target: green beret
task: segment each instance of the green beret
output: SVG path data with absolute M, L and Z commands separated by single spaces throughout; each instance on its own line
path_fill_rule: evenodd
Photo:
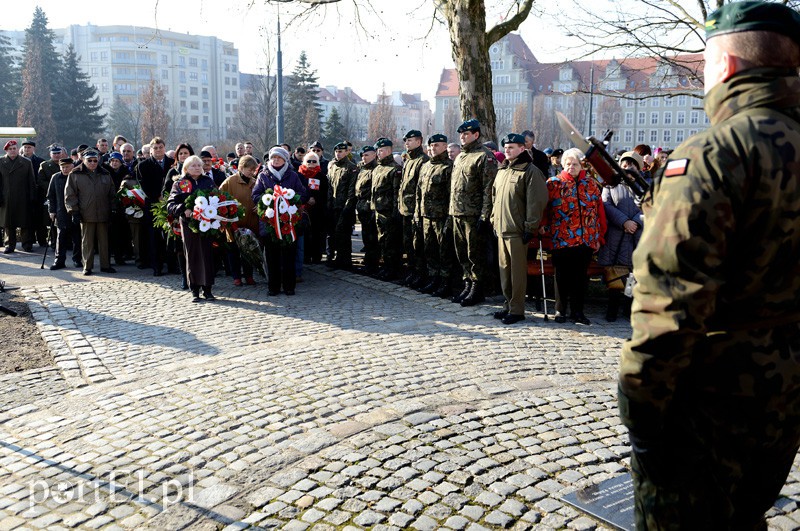
M 508 133 L 501 141 L 501 146 L 505 146 L 507 144 L 511 143 L 516 144 L 525 145 L 525 138 L 523 135 L 514 133 Z
M 334 146 L 334 150 L 347 150 L 348 147 L 346 143 L 344 142 L 339 142 Z
M 374 147 L 370 145 L 367 145 L 363 146 L 361 151 L 362 155 L 366 152 L 374 152 L 376 151 L 375 147 Z
M 429 145 L 433 143 L 442 142 L 447 143 L 448 141 L 447 136 L 446 136 L 442 134 L 435 134 L 430 137 L 429 138 L 427 143 Z
M 480 132 L 480 124 L 477 119 L 471 119 L 464 122 L 458 127 L 457 131 L 458 133 L 467 132 Z
M 797 11 L 778 3 L 755 1 L 729 2 L 709 15 L 705 23 L 706 39 L 725 34 L 752 31 L 764 31 L 777 33 L 787 36 L 800 45 L 800 15 Z
M 406 140 L 412 138 L 422 138 L 422 134 L 421 131 L 417 130 L 410 130 L 404 135 L 403 140 Z
M 393 146 L 393 144 L 391 140 L 383 137 L 378 139 L 374 145 L 376 149 L 383 147 L 389 147 Z

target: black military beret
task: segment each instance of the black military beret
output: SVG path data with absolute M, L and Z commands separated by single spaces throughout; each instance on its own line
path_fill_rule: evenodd
M 404 135 L 403 140 L 406 140 L 412 138 L 422 138 L 422 134 L 421 131 L 417 130 L 410 130 Z
M 480 132 L 480 124 L 477 119 L 471 119 L 464 122 L 458 127 L 457 131 L 458 133 L 467 132 Z
M 800 13 L 782 4 L 778 3 L 755 1 L 745 1 L 726 4 L 709 15 L 705 23 L 706 35 L 707 39 L 720 35 L 750 31 L 767 31 L 785 35 L 800 44 Z
M 339 142 L 334 146 L 334 150 L 347 150 L 347 146 L 346 142 Z
M 362 154 L 366 152 L 374 152 L 376 151 L 375 147 L 374 147 L 370 145 L 365 145 L 367 146 L 363 146 L 361 152 Z
M 228 158 L 237 158 L 235 152 L 230 152 L 225 156 Z
M 377 148 L 385 147 L 389 147 L 393 146 L 393 144 L 391 140 L 387 138 L 382 137 L 377 140 L 374 146 L 377 150 Z
M 22 146 L 29 145 L 33 147 L 36 147 L 36 143 L 32 141 L 25 141 L 21 144 Z
M 200 158 L 213 158 L 212 154 L 210 152 L 206 151 L 201 151 L 199 155 Z
M 429 145 L 433 143 L 442 142 L 447 143 L 448 141 L 447 137 L 443 134 L 435 134 L 431 136 L 430 136 L 427 142 L 428 144 Z
M 523 135 L 515 133 L 508 133 L 501 141 L 501 145 L 504 146 L 511 143 L 516 144 L 525 145 L 525 138 Z
M 324 148 L 320 141 L 316 141 L 312 143 L 311 143 L 308 148 L 309 150 L 314 148 L 318 148 L 324 151 Z

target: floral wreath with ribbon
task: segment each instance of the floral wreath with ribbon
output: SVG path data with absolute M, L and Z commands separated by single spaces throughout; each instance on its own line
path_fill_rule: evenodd
M 153 217 L 153 226 L 163 231 L 166 235 L 167 239 L 172 238 L 182 239 L 180 223 L 178 219 L 168 213 L 167 206 L 168 198 L 165 194 L 157 203 L 152 204 L 151 210 Z
M 187 220 L 190 228 L 194 232 L 206 236 L 219 236 L 229 226 L 236 230 L 236 224 L 240 219 L 240 213 L 241 204 L 229 193 L 215 189 L 198 189 L 185 200 L 185 207 L 192 212 L 192 217 Z M 241 210 L 241 218 L 245 211 Z
M 263 194 L 257 204 L 257 210 L 259 217 L 267 226 L 267 233 L 274 240 L 281 243 L 288 244 L 295 243 L 297 238 L 295 227 L 301 218 L 300 206 L 302 198 L 292 189 L 276 185 L 274 189 L 270 188 Z
M 124 210 L 125 214 L 135 219 L 139 219 L 143 217 L 147 197 L 146 196 L 140 185 L 136 184 L 133 188 L 125 188 L 120 190 L 117 195 Z

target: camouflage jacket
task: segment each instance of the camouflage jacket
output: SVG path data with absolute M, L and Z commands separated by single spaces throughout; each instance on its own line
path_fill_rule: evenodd
M 328 193 L 328 208 L 333 209 L 341 209 L 354 211 L 356 202 L 355 197 L 355 188 L 358 171 L 357 167 L 349 158 L 345 157 L 338 161 L 334 160 L 329 163 L 328 170 L 328 178 L 329 182 Z
M 377 159 L 367 164 L 359 163 L 359 172 L 356 181 L 355 195 L 356 199 L 356 209 L 362 212 L 371 210 L 372 186 L 372 172 L 377 166 Z
M 548 201 L 548 190 L 541 170 L 534 164 L 533 159 L 528 151 L 524 151 L 515 159 L 505 161 L 496 176 L 493 185 L 493 203 L 491 221 L 497 235 L 505 238 L 520 237 L 526 232 L 532 235 L 536 232 Z
M 446 152 L 429 159 L 422 167 L 418 180 L 417 203 L 417 215 L 429 218 L 442 218 L 447 217 L 450 200 L 450 189 L 453 164 Z
M 449 214 L 456 216 L 475 216 L 485 221 L 489 219 L 491 211 L 491 191 L 493 182 L 497 169 L 497 163 L 493 153 L 481 144 L 479 138 L 472 143 L 463 146 L 463 151 L 455 158 L 451 182 L 451 190 Z
M 387 215 L 393 215 L 398 211 L 397 200 L 401 177 L 401 169 L 396 163 L 392 155 L 390 155 L 378 161 L 377 167 L 372 172 L 372 208 L 377 212 Z
M 638 437 L 657 437 L 662 421 L 699 393 L 717 393 L 730 399 L 772 400 L 798 390 L 800 368 L 787 349 L 763 347 L 781 338 L 792 337 L 792 333 L 770 333 L 774 327 L 793 327 L 796 343 L 800 318 L 800 123 L 800 80 L 796 72 L 762 68 L 740 72 L 714 88 L 706 95 L 705 108 L 713 126 L 687 140 L 672 153 L 660 180 L 654 183 L 650 208 L 645 209 L 646 226 L 634 255 L 634 272 L 637 282 L 632 316 L 633 336 L 623 347 L 619 378 L 620 410 L 624 422 Z M 725 402 L 730 411 L 746 412 Z
M 424 153 L 424 147 L 420 146 L 403 155 L 404 163 L 402 170 L 402 176 L 399 193 L 398 204 L 400 214 L 404 216 L 414 216 L 417 203 L 417 184 L 421 169 L 424 163 L 429 160 L 428 155 Z

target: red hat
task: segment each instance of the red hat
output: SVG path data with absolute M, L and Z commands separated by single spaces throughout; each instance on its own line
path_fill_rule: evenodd
M 10 147 L 19 145 L 17 144 L 19 143 L 15 140 L 9 140 L 4 146 L 4 151 L 7 151 Z

